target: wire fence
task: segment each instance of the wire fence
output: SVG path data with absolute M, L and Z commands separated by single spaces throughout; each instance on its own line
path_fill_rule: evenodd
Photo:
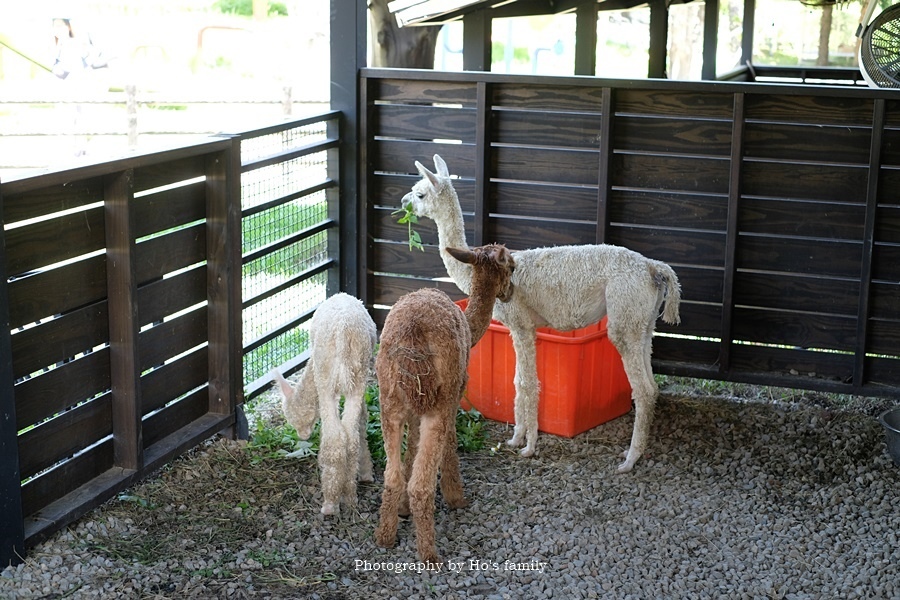
M 246 398 L 251 398 L 267 388 L 272 368 L 290 369 L 305 360 L 309 345 L 308 320 L 315 308 L 327 297 L 328 269 L 337 266 L 328 253 L 330 232 L 335 223 L 329 217 L 329 199 L 337 185 L 329 176 L 329 151 L 338 141 L 330 134 L 336 130 L 337 113 L 326 114 L 297 122 L 291 128 L 253 132 L 253 137 L 242 137 L 241 148 L 242 251 L 243 371 Z

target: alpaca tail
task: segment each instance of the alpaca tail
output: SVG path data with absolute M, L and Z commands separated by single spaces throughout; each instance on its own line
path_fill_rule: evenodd
M 658 287 L 662 290 L 664 306 L 662 318 L 668 324 L 676 324 L 680 323 L 679 307 L 681 298 L 681 288 L 677 277 L 673 269 L 669 265 L 657 261 L 652 264 L 651 272 Z

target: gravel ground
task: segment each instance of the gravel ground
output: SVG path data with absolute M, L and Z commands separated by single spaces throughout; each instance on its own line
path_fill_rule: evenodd
M 318 514 L 321 498 L 314 459 L 271 458 L 254 463 L 244 445 L 221 439 L 207 443 L 32 550 L 25 564 L 1 572 L 0 598 L 402 598 L 900 598 L 900 469 L 887 457 L 883 432 L 872 414 L 887 404 L 846 409 L 821 404 L 748 401 L 667 393 L 659 401 L 650 450 L 629 475 L 615 475 L 620 453 L 631 438 L 632 413 L 570 440 L 541 433 L 537 456 L 526 460 L 504 446 L 462 455 L 462 470 L 470 507 L 452 512 L 437 502 L 437 545 L 447 561 L 444 572 L 414 572 L 416 558 L 411 522 L 401 521 L 398 546 L 385 551 L 371 541 L 380 502 L 381 482 L 360 486 L 358 509 L 326 521 Z M 512 433 L 510 427 L 492 422 L 487 428 L 489 443 L 495 447 Z

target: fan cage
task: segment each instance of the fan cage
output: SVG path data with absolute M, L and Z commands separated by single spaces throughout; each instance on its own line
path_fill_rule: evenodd
M 860 48 L 860 63 L 861 71 L 871 86 L 885 88 L 900 88 L 900 3 L 886 9 L 875 18 L 864 31 Z

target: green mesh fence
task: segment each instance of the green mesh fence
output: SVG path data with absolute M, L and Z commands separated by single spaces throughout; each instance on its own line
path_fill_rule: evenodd
M 326 298 L 327 270 L 297 279 L 300 275 L 328 261 L 328 230 L 304 236 L 300 233 L 326 221 L 328 216 L 327 193 L 322 189 L 327 180 L 327 150 L 316 151 L 299 157 L 286 156 L 284 160 L 268 160 L 264 166 L 252 168 L 254 162 L 287 154 L 296 149 L 327 141 L 326 122 L 322 121 L 273 133 L 242 139 L 241 162 L 250 167 L 241 175 L 243 268 L 242 273 L 244 376 L 245 392 L 248 398 L 256 394 L 272 369 L 296 359 L 308 349 L 308 322 L 297 322 Z

